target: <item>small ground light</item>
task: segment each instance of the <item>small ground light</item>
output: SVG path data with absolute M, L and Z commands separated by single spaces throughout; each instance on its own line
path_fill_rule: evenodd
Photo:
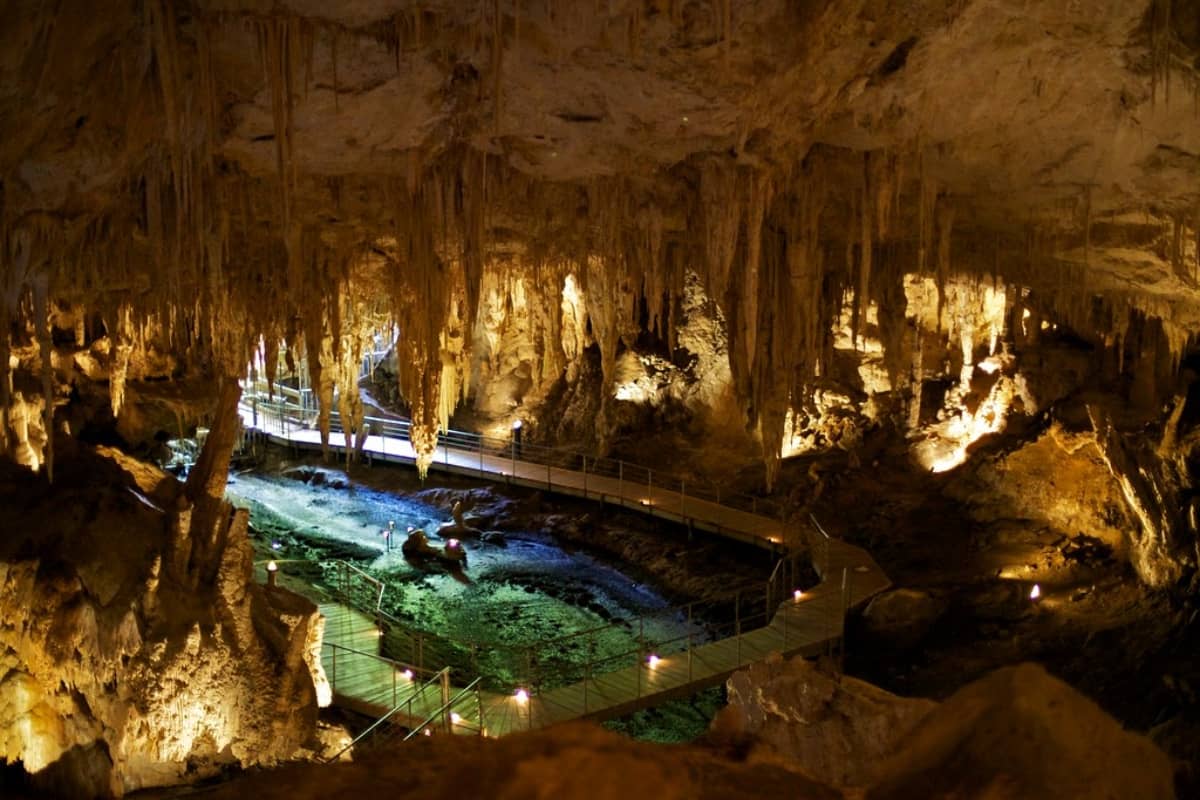
M 461 715 L 456 712 L 452 712 L 450 715 L 450 719 L 451 723 L 456 725 L 461 723 L 463 719 Z
M 655 654 L 650 654 L 647 659 L 647 663 L 650 669 L 655 669 L 659 664 L 661 660 L 660 657 Z
M 1034 584 L 1029 594 L 1030 601 L 1037 601 L 1041 596 L 1041 592 L 1039 584 Z
M 528 702 L 529 697 L 528 692 L 524 689 L 519 689 L 514 693 L 514 698 L 518 704 L 524 704 Z
M 411 669 L 405 669 L 399 673 L 405 680 L 411 681 L 413 678 L 413 673 Z
M 799 602 L 803 597 L 803 592 L 799 589 L 795 589 L 793 593 L 794 602 L 795 601 Z
M 276 579 L 278 568 L 277 564 L 273 559 L 267 563 L 267 583 L 268 587 L 276 587 Z
M 276 551 L 280 549 L 282 544 L 278 541 L 273 541 L 271 545 L 271 549 Z
M 432 733 L 431 729 L 427 728 L 423 729 L 423 734 L 426 736 L 430 736 L 433 734 Z

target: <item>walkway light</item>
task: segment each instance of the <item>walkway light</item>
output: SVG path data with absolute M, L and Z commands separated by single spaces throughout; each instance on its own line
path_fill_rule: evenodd
M 1029 594 L 1030 601 L 1036 602 L 1040 598 L 1042 593 L 1038 584 L 1034 584 Z
M 515 691 L 514 698 L 519 705 L 523 705 L 527 703 L 529 699 L 529 694 L 525 689 L 521 688 Z
M 413 678 L 413 671 L 410 669 L 405 669 L 400 672 L 400 676 L 407 681 L 411 681 Z
M 793 593 L 793 597 L 794 601 L 798 602 L 802 600 L 803 596 L 803 590 L 796 588 Z
M 516 463 L 518 452 L 520 445 L 520 437 L 523 424 L 522 419 L 515 419 L 512 424 L 511 448 L 512 475 L 516 477 Z
M 276 585 L 276 579 L 278 568 L 277 564 L 273 559 L 267 563 L 267 584 L 268 588 L 274 588 Z
M 656 669 L 659 664 L 661 660 L 659 656 L 655 654 L 650 654 L 647 659 L 648 666 L 651 670 Z
M 451 724 L 457 725 L 462 723 L 463 719 L 459 713 L 455 712 L 451 712 L 450 717 Z

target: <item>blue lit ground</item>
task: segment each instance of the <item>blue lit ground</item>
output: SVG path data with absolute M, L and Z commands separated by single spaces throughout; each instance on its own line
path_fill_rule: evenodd
M 481 643 L 474 656 L 466 646 L 446 656 L 463 669 L 478 668 L 495 686 L 520 679 L 530 660 L 525 647 L 615 622 L 600 634 L 533 650 L 546 686 L 579 679 L 588 658 L 614 658 L 637 649 L 640 632 L 650 643 L 687 635 L 689 628 L 686 617 L 659 613 L 686 598 L 667 596 L 647 570 L 617 564 L 599 555 L 601 551 L 563 545 L 561 539 L 539 529 L 571 517 L 574 539 L 611 535 L 608 526 L 591 523 L 594 505 L 536 507 L 476 488 L 474 495 L 491 499 L 492 525 L 504 528 L 505 548 L 468 540 L 469 566 L 458 575 L 436 566 L 410 564 L 399 551 L 399 533 L 391 553 L 385 552 L 381 531 L 391 519 L 402 533 L 408 525 L 424 529 L 438 546 L 437 528 L 451 518 L 446 508 L 456 489 L 420 495 L 441 507 L 413 499 L 419 486 L 403 469 L 382 468 L 363 472 L 352 481 L 336 470 L 321 469 L 327 483 L 315 485 L 274 472 L 253 472 L 230 477 L 229 500 L 250 510 L 260 556 L 278 559 L 289 581 L 328 582 L 330 573 L 320 566 L 336 558 L 351 561 L 386 581 L 385 609 L 407 624 L 457 640 Z M 719 688 L 608 724 L 633 736 L 660 741 L 687 741 L 703 732 L 724 698 Z M 755 571 L 716 568 L 709 580 L 718 592 Z M 662 546 L 679 547 L 668 534 L 645 534 L 662 538 Z M 455 487 L 460 492 L 480 485 L 460 482 Z M 689 630 L 702 637 L 704 628 L 696 623 Z

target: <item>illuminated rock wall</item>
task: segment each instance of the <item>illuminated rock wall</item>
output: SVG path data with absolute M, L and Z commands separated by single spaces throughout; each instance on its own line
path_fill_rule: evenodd
M 424 470 L 452 411 L 470 397 L 499 424 L 561 380 L 575 394 L 584 354 L 598 358 L 600 376 L 586 403 L 595 451 L 606 451 L 628 408 L 674 381 L 659 362 L 627 354 L 641 338 L 721 353 L 726 363 L 674 384 L 697 414 L 753 433 L 771 487 L 785 454 L 830 444 L 852 450 L 864 425 L 890 421 L 929 442 L 913 446 L 919 463 L 942 470 L 962 461 L 979 438 L 1000 430 L 1017 400 L 1029 411 L 1019 364 L 991 351 L 1005 334 L 1020 358 L 1056 325 L 1098 350 L 1100 386 L 1152 418 L 1174 394 L 1179 365 L 1200 326 L 1197 170 L 1200 130 L 1178 88 L 1195 82 L 1195 12 L 1185 0 L 1146 4 L 1091 0 L 1018 9 L 999 0 L 923 0 L 915 4 L 678 3 L 406 4 L 371 0 L 320 8 L 308 1 L 196 0 L 73 0 L 23 6 L 0 34 L 0 181 L 0 433 L 5 453 L 53 473 L 53 436 L 55 355 L 62 306 L 105 337 L 109 404 L 119 421 L 142 353 L 155 343 L 191 377 L 238 377 L 259 351 L 305 358 L 325 434 L 336 401 L 351 439 L 360 432 L 362 409 L 354 389 L 358 360 L 374 332 L 399 329 L 396 384 L 413 416 L 412 441 Z M 685 342 L 691 279 L 718 310 L 724 342 Z M 14 381 L 9 353 L 17 353 L 44 401 Z
M 217 554 L 211 581 L 190 578 L 209 572 L 209 564 L 191 563 L 177 546 L 193 515 L 173 479 L 109 450 L 76 452 L 61 460 L 57 491 L 51 495 L 30 475 L 4 468 L 2 557 L 0 561 L 0 759 L 21 763 L 37 783 L 72 796 L 116 796 L 140 788 L 194 780 L 228 765 L 270 764 L 301 754 L 315 731 L 319 681 L 319 617 L 313 604 L 291 593 L 253 585 L 245 513 L 223 508 L 226 546 Z

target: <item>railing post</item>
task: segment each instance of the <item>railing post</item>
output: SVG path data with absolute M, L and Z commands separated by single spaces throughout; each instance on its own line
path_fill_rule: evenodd
M 395 666 L 393 666 L 391 670 L 392 684 L 392 700 L 391 707 L 395 708 L 397 704 L 397 679 Z
M 443 668 L 441 674 L 441 688 L 443 712 L 443 730 L 448 732 L 451 730 L 450 717 L 451 712 L 448 705 L 450 700 L 450 677 L 449 668 Z
M 547 468 L 547 489 L 551 490 L 552 488 L 551 469 L 551 465 L 548 459 L 546 466 Z
M 688 607 L 688 680 L 690 684 L 693 679 L 693 657 L 694 653 L 693 646 L 693 631 L 692 626 L 693 608 L 694 604 L 689 602 Z
M 620 499 L 621 505 L 624 505 L 623 478 L 623 469 L 624 461 L 618 461 L 618 470 L 619 488 L 618 495 Z
M 642 674 L 644 667 L 645 652 L 644 631 L 644 617 L 639 617 L 639 642 L 636 674 L 637 672 L 637 698 L 641 699 L 642 693 Z
M 336 645 L 331 645 L 332 655 L 332 675 L 331 682 L 332 680 L 331 693 L 336 695 L 337 685 L 337 651 L 338 649 Z
M 682 518 L 685 514 L 684 508 L 685 508 L 684 502 L 686 495 L 686 480 L 681 478 L 680 491 L 680 515 Z
M 587 500 L 588 496 L 587 479 L 588 475 L 587 466 L 587 457 L 585 453 L 582 458 L 583 460 L 583 486 L 584 498 Z
M 483 699 L 481 691 L 477 688 L 475 692 L 477 705 L 478 723 L 478 735 L 481 737 L 486 736 Z
M 785 653 L 787 648 L 788 630 L 788 618 L 789 616 L 788 609 L 784 609 L 782 613 L 783 623 L 783 646 Z
M 484 473 L 484 464 L 483 441 L 482 435 L 477 440 L 478 447 L 479 471 L 480 478 Z
M 740 606 L 740 589 L 735 595 L 735 630 L 737 650 L 737 664 L 741 666 L 741 629 Z
M 841 611 L 841 633 L 839 645 L 839 672 L 844 672 L 845 650 L 845 619 L 847 614 L 850 601 L 850 582 L 852 579 L 852 572 L 847 568 L 843 568 L 842 598 Z
M 585 664 L 585 674 L 583 684 L 583 710 L 585 717 L 588 711 L 588 684 L 590 680 L 595 649 L 594 648 L 594 629 L 588 633 L 588 643 L 587 658 Z

